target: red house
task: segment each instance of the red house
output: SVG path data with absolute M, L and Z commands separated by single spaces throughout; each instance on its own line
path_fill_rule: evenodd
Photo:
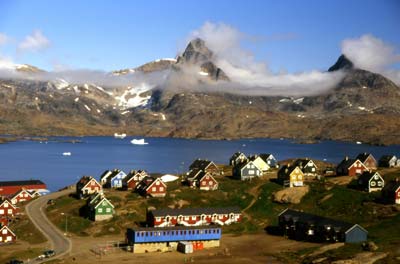
M 196 159 L 189 167 L 189 169 L 192 170 L 196 169 L 201 170 L 205 172 L 209 172 L 212 175 L 220 175 L 220 171 L 219 169 L 214 162 L 208 160 Z
M 360 160 L 356 159 L 349 159 L 347 156 L 337 167 L 336 171 L 338 176 L 346 176 L 344 175 L 353 176 L 360 175 L 364 173 L 364 171 L 369 171 L 369 170 Z
M 23 188 L 24 188 L 29 191 L 33 191 L 34 190 L 39 192 L 45 190 L 47 190 L 47 187 L 42 181 L 38 180 L 27 180 L 23 181 L 6 181 L 0 182 L 0 196 L 10 196 L 16 193 L 22 189 Z
M 218 183 L 215 179 L 211 174 L 212 173 L 202 171 L 202 170 L 195 169 L 191 171 L 190 171 L 187 177 L 187 182 L 189 186 L 194 188 L 198 188 L 201 190 L 217 190 L 218 188 Z
M 179 225 L 188 226 L 197 226 L 214 224 L 223 225 L 228 225 L 234 223 L 240 222 L 242 219 L 242 215 L 240 209 L 237 207 L 229 207 L 225 208 L 193 208 L 171 209 L 168 208 L 149 211 L 147 214 L 147 223 L 149 226 L 160 227 L 175 226 Z
M 16 236 L 6 225 L 0 228 L 0 244 L 7 243 L 12 243 L 16 241 Z
M 143 170 L 137 170 L 139 171 L 133 170 L 123 179 L 123 188 L 126 189 L 130 190 L 134 190 L 139 182 L 143 180 L 146 176 L 148 176 L 147 172 Z
M 18 203 L 32 200 L 34 198 L 30 192 L 29 192 L 24 188 L 22 189 L 13 195 L 10 199 L 13 205 L 18 204 Z
M 387 184 L 386 184 L 382 190 L 382 195 L 385 200 L 390 203 L 396 204 L 400 204 L 400 181 L 397 179 L 393 181 L 391 181 Z
M 139 183 L 136 189 L 137 192 L 144 196 L 155 197 L 165 197 L 167 189 L 167 185 L 159 178 L 155 178 L 153 177 L 147 176 L 140 182 Z
M 102 187 L 98 181 L 97 183 L 97 180 L 90 176 L 84 176 L 77 182 L 76 187 L 76 192 L 78 197 L 82 197 L 90 195 L 102 191 Z
M 12 202 L 7 199 L 0 201 L 0 218 L 7 217 L 12 217 L 16 215 L 17 211 L 17 207 L 15 207 L 12 203 Z
M 369 170 L 376 170 L 378 164 L 376 160 L 373 156 L 372 154 L 364 152 L 365 153 L 361 153 L 355 158 L 361 161 Z
M 0 217 L 0 227 L 7 225 L 8 225 L 9 220 L 8 217 Z

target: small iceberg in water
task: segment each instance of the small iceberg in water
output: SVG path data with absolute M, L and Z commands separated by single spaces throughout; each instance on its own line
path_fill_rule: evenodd
M 135 145 L 146 145 L 149 143 L 144 141 L 146 140 L 142 139 L 134 139 L 130 141 L 132 142 L 131 143 Z
M 357 141 L 357 142 L 355 143 L 359 145 L 363 143 L 361 141 Z
M 114 138 L 123 139 L 126 137 L 126 133 L 120 133 L 122 134 L 114 133 Z
M 65 156 L 70 156 L 73 154 L 70 152 L 63 152 L 62 155 Z

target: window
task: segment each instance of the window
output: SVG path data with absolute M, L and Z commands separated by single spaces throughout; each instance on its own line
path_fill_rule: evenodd
M 312 168 L 311 171 L 314 172 L 315 172 L 315 168 Z
M 204 181 L 203 180 L 202 185 L 206 185 L 206 182 Z
M 160 188 L 159 186 L 159 190 L 160 192 L 164 191 L 164 187 L 161 186 Z
M 192 220 L 196 220 L 196 216 L 192 216 L 191 218 Z
M 372 184 L 370 185 L 374 187 L 376 184 L 377 183 L 373 181 L 369 184 Z
M 0 215 L 3 215 L 4 214 L 4 210 L 2 209 L 0 209 Z
M 382 186 L 382 182 L 380 180 L 378 183 L 378 186 L 382 187 L 380 186 Z
M 2 234 L 7 234 L 7 229 L 3 229 Z
M 157 180 L 156 185 L 159 186 L 160 184 L 159 180 L 158 182 Z
M 249 174 L 254 174 L 255 173 L 254 170 L 249 170 Z
M 185 216 L 184 219 L 184 220 L 188 221 L 186 220 L 189 220 L 189 216 Z
M 356 169 L 356 174 L 361 174 L 361 169 Z
M 111 212 L 111 208 L 106 208 L 106 212 L 109 213 Z
M 102 208 L 98 208 L 98 212 L 101 213 L 103 212 L 103 209 Z
M 7 201 L 4 205 L 5 208 L 8 208 L 8 204 Z
M 156 187 L 152 187 L 152 192 L 156 192 Z
M 2 237 L 0 235 L 0 242 L 2 242 Z
M 375 180 L 378 180 L 379 178 L 378 174 L 377 176 L 376 174 L 374 177 Z
M 12 241 L 12 237 L 11 236 L 7 236 L 6 242 L 7 241 Z
M 13 213 L 12 209 L 8 209 L 8 214 L 13 214 Z

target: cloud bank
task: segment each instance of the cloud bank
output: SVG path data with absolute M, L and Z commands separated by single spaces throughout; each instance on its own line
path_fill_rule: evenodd
M 43 50 L 49 47 L 50 46 L 50 42 L 48 38 L 39 30 L 34 30 L 30 35 L 26 36 L 24 40 L 20 42 L 17 48 L 18 52 L 35 52 Z
M 400 53 L 397 52 L 393 46 L 370 34 L 366 34 L 358 38 L 347 39 L 343 40 L 341 45 L 343 54 L 344 54 L 353 62 L 356 67 L 374 72 L 380 73 L 393 81 L 397 84 L 400 84 L 400 71 L 398 70 L 390 69 L 393 65 L 400 62 Z
M 216 55 L 216 64 L 224 70 L 237 87 L 243 86 L 243 93 L 239 88 L 233 89 L 236 93 L 240 93 L 258 95 L 282 95 L 286 96 L 307 95 L 311 95 L 323 93 L 332 88 L 340 81 L 343 76 L 343 72 L 324 72 L 317 70 L 292 74 L 284 73 L 276 74 L 272 73 L 266 62 L 257 62 L 252 53 L 243 49 L 241 43 L 250 37 L 230 26 L 222 23 L 215 24 L 215 23 L 206 22 L 200 29 L 194 31 L 190 34 L 189 39 L 196 37 L 202 38 L 206 44 Z M 232 92 L 228 86 L 227 91 Z

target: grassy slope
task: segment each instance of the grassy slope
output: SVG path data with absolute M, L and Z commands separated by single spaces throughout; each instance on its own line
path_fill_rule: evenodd
M 301 210 L 336 219 L 360 224 L 369 231 L 369 238 L 375 242 L 382 249 L 386 251 L 392 251 L 400 245 L 400 230 L 398 226 L 400 214 L 392 205 L 383 205 L 375 202 L 379 194 L 370 194 L 356 190 L 350 189 L 346 186 L 334 185 L 324 181 L 312 183 L 310 191 L 303 199 L 301 204 L 295 205 L 285 205 L 274 203 L 272 199 L 272 193 L 283 187 L 266 179 L 260 179 L 249 182 L 242 182 L 226 178 L 218 178 L 220 189 L 216 191 L 210 192 L 195 190 L 185 187 L 181 187 L 179 182 L 168 183 L 168 195 L 164 198 L 150 198 L 146 199 L 134 193 L 118 191 L 112 191 L 106 195 L 115 205 L 118 215 L 109 221 L 96 223 L 79 217 L 79 208 L 86 202 L 69 197 L 63 197 L 57 200 L 55 205 L 48 208 L 49 216 L 61 229 L 65 229 L 65 217 L 60 216 L 61 211 L 65 212 L 70 216 L 68 228 L 70 232 L 79 235 L 87 235 L 100 236 L 110 234 L 120 234 L 123 238 L 123 233 L 127 227 L 132 227 L 134 223 L 139 224 L 145 220 L 145 208 L 152 207 L 158 208 L 183 206 L 184 207 L 203 207 L 238 206 L 242 209 L 246 208 L 252 201 L 254 196 L 258 197 L 254 202 L 244 213 L 244 221 L 239 224 L 223 227 L 225 233 L 244 233 L 261 232 L 266 226 L 276 224 L 278 214 L 287 207 Z M 325 254 L 330 261 L 352 255 L 361 251 L 361 245 L 347 245 L 339 249 L 329 251 Z M 391 179 L 400 175 L 399 171 L 391 171 L 385 175 L 385 179 Z M 306 252 L 294 252 L 288 260 L 298 261 L 300 256 Z M 304 257 L 304 263 L 310 260 Z

